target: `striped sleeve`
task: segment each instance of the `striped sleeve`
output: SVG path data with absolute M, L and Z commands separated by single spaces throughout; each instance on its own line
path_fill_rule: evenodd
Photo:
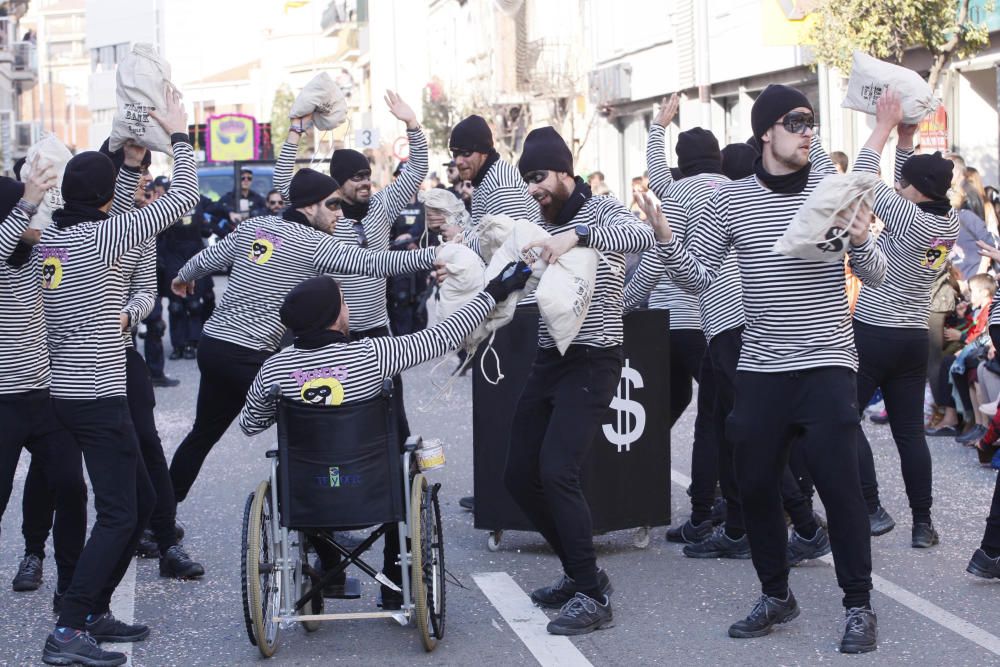
M 850 265 L 854 274 L 866 285 L 876 287 L 880 286 L 884 281 L 887 269 L 887 261 L 885 255 L 877 246 L 873 235 L 869 235 L 868 239 L 860 246 L 849 245 Z
M 267 396 L 269 388 L 264 386 L 263 374 L 265 370 L 262 368 L 255 377 L 247 393 L 245 403 L 240 413 L 239 424 L 242 431 L 248 436 L 252 436 L 264 431 L 276 421 L 276 403 Z
M 123 165 L 119 170 L 116 181 L 113 202 L 109 213 L 110 217 L 127 214 L 135 208 L 135 196 L 141 176 L 139 169 Z
M 823 147 L 819 134 L 814 134 L 810 143 L 809 155 L 811 166 L 810 171 L 819 173 L 828 174 L 838 173 L 835 166 L 826 150 Z
M 380 371 L 384 377 L 390 377 L 398 374 L 404 370 L 444 354 L 458 347 L 462 342 L 486 317 L 496 305 L 493 297 L 485 292 L 480 292 L 475 298 L 440 323 L 416 333 L 395 337 L 380 337 L 369 339 L 375 351 Z
M 914 231 L 913 226 L 922 220 L 934 222 L 929 217 L 921 215 L 921 210 L 913 203 L 898 194 L 880 179 L 877 183 L 873 212 L 880 219 L 895 233 L 904 237 L 908 236 Z M 875 151 L 865 146 L 859 153 L 855 161 L 854 171 L 877 174 L 879 169 L 880 157 Z M 921 232 L 933 235 L 933 229 L 925 228 Z
M 627 312 L 636 309 L 642 301 L 646 299 L 663 276 L 665 271 L 663 264 L 658 257 L 657 251 L 654 249 L 643 252 L 636 270 L 626 284 L 624 290 L 623 311 Z
M 204 249 L 189 259 L 177 273 L 177 278 L 183 282 L 192 282 L 213 272 L 223 272 L 229 269 L 241 255 L 242 240 L 241 227 L 237 227 L 236 231 L 227 235 L 220 241 L 214 245 Z
M 30 219 L 21 209 L 15 206 L 7 217 L 0 224 L 0 261 L 6 261 L 18 246 L 22 234 L 27 229 Z
M 282 145 L 278 160 L 275 165 L 273 176 L 273 186 L 282 196 L 285 201 L 289 201 L 290 193 L 290 182 L 293 176 L 294 166 L 298 151 L 298 145 L 285 141 Z
M 650 126 L 646 149 L 646 160 L 650 189 L 662 202 L 666 199 L 673 181 L 671 172 L 666 160 L 665 143 L 666 128 L 655 123 Z
M 913 156 L 914 152 L 912 149 L 902 149 L 897 147 L 895 152 L 894 175 L 895 180 L 898 181 L 902 178 L 902 170 L 903 166 L 908 159 Z
M 607 252 L 638 253 L 651 249 L 655 243 L 655 238 L 651 227 L 638 219 L 621 203 L 609 197 L 599 198 L 600 205 L 597 207 L 595 225 L 590 228 L 590 247 L 596 250 Z
M 173 143 L 174 164 L 172 185 L 166 194 L 147 206 L 123 215 L 108 218 L 99 225 L 94 236 L 94 241 L 101 259 L 110 267 L 129 250 L 138 246 L 164 229 L 197 205 L 199 196 L 197 175 L 192 146 L 184 140 Z
M 128 292 L 127 301 L 122 312 L 129 314 L 132 325 L 136 326 L 139 322 L 149 316 L 155 305 L 158 295 L 156 276 L 156 252 L 155 239 L 151 239 L 136 251 L 141 252 L 141 256 L 128 285 Z
M 405 163 L 399 177 L 392 183 L 372 197 L 372 208 L 381 208 L 381 214 L 388 220 L 390 226 L 397 217 L 402 209 L 407 205 L 417 193 L 428 171 L 428 147 L 425 135 L 421 129 L 407 130 L 410 150 L 409 158 Z M 386 237 L 388 238 L 390 229 L 386 229 Z
M 383 277 L 409 274 L 433 269 L 433 264 L 437 251 L 437 247 L 408 251 L 374 251 L 338 242 L 331 237 L 324 237 L 317 244 L 313 260 L 314 266 L 319 273 L 359 274 L 375 277 Z
M 692 293 L 700 293 L 706 290 L 713 282 L 732 244 L 727 224 L 729 207 L 729 199 L 721 189 L 713 197 L 710 203 L 705 209 L 707 215 L 702 222 L 694 227 L 689 242 L 686 244 L 674 234 L 669 242 L 657 244 L 658 253 L 665 266 L 667 273 L 677 285 Z

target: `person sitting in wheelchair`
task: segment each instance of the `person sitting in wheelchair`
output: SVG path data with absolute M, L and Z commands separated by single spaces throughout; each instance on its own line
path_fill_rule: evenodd
M 280 386 L 280 395 L 284 400 L 335 407 L 369 400 L 381 394 L 384 380 L 412 367 L 456 349 L 471 332 L 482 323 L 498 303 L 503 301 L 513 292 L 523 288 L 531 272 L 528 266 L 520 262 L 510 264 L 477 295 L 452 315 L 434 326 L 414 334 L 396 337 L 366 338 L 352 343 L 349 337 L 349 312 L 338 283 L 330 276 L 319 276 L 303 281 L 288 293 L 280 310 L 281 321 L 295 336 L 294 345 L 277 353 L 266 361 L 252 383 L 239 419 L 240 428 L 249 436 L 263 432 L 276 422 L 277 406 L 270 392 L 273 385 Z M 401 581 L 400 567 L 396 560 L 399 553 L 399 538 L 396 530 L 386 530 L 385 535 L 383 573 L 394 582 Z M 318 554 L 322 571 L 333 569 L 340 563 L 341 554 L 320 540 L 310 540 Z M 381 605 L 384 610 L 399 609 L 403 596 L 382 584 Z M 342 591 L 333 590 L 329 597 L 341 597 Z M 344 588 L 342 581 L 333 588 Z

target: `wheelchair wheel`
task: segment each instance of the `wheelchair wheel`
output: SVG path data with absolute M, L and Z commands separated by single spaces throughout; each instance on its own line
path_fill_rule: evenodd
M 439 640 L 443 638 L 445 621 L 446 595 L 444 544 L 440 508 L 438 498 L 439 484 L 433 484 L 424 494 L 425 501 L 422 531 L 424 551 L 422 555 L 423 571 L 428 593 L 427 605 L 434 636 Z
M 255 492 L 251 492 L 246 500 L 243 518 L 241 545 L 241 589 L 245 626 L 249 640 L 253 646 L 257 646 L 257 642 L 250 610 L 248 570 L 248 542 L 251 510 L 255 496 Z
M 259 484 L 254 494 L 250 509 L 246 565 L 250 612 L 258 649 L 264 657 L 272 657 L 277 650 L 280 638 L 280 624 L 273 619 L 280 609 L 281 591 L 281 575 L 276 563 L 276 545 L 272 542 L 274 515 L 271 500 L 269 480 L 265 480 Z
M 437 623 L 443 631 L 443 614 L 436 613 L 443 608 L 444 598 L 441 592 L 435 600 L 435 594 L 443 590 L 443 561 L 439 556 L 443 552 L 441 540 L 434 541 L 440 534 L 439 511 L 435 517 L 434 508 L 437 504 L 425 477 L 419 473 L 412 481 L 410 526 L 411 548 L 411 585 L 416 623 L 425 650 L 429 652 L 435 650 L 439 637 Z M 440 577 L 437 569 L 440 564 Z
M 311 578 L 303 569 L 308 563 L 308 557 L 305 536 L 300 533 L 299 537 L 300 543 L 298 548 L 299 562 L 297 568 L 299 585 L 297 590 L 296 599 L 304 594 L 318 581 Z M 322 614 L 324 610 L 324 602 L 322 591 L 318 590 L 312 597 L 297 613 L 304 614 Z M 308 632 L 313 632 L 319 629 L 321 621 L 301 621 L 303 628 Z

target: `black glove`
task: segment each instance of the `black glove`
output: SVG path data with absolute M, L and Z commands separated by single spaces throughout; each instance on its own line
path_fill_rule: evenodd
M 512 292 L 523 289 L 532 272 L 530 267 L 522 260 L 516 263 L 512 262 L 505 266 L 503 270 L 487 284 L 485 291 L 494 297 L 495 301 L 499 303 L 507 298 Z

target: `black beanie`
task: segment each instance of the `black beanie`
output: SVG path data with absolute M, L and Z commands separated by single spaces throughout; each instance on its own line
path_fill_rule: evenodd
M 6 218 L 24 194 L 24 184 L 16 180 L 6 177 L 0 177 L 0 219 Z
M 64 201 L 95 207 L 103 206 L 113 199 L 117 172 L 115 165 L 107 155 L 97 151 L 86 151 L 76 155 L 69 160 L 65 168 L 61 190 Z
M 670 167 L 670 169 L 672 180 L 677 181 L 681 180 L 685 177 L 683 173 L 678 167 Z
M 326 329 L 338 319 L 341 309 L 341 290 L 335 279 L 329 276 L 324 275 L 307 279 L 296 286 L 287 294 L 279 311 L 281 322 L 297 336 L 307 333 Z
M 292 208 L 302 208 L 320 202 L 334 193 L 339 187 L 339 183 L 333 178 L 310 168 L 302 168 L 292 178 L 289 188 L 289 198 Z
M 712 132 L 701 127 L 696 127 L 679 133 L 676 148 L 678 160 L 678 167 L 685 176 L 690 176 L 702 173 L 721 173 L 721 155 L 718 141 Z
M 754 170 L 753 165 L 760 153 L 748 143 L 735 143 L 727 145 L 721 152 L 722 160 L 722 173 L 731 180 L 739 180 L 752 174 Z
M 371 165 L 368 159 L 364 154 L 352 149 L 336 149 L 333 154 L 330 163 L 330 176 L 337 181 L 338 184 L 344 183 L 360 171 L 365 170 L 371 171 Z
M 104 141 L 99 149 L 100 152 L 106 155 L 111 159 L 117 171 L 124 165 L 124 147 L 119 148 L 117 151 L 111 151 L 109 145 L 110 137 Z M 139 170 L 148 169 L 151 163 L 151 152 L 147 149 L 141 162 Z
M 518 164 L 518 168 L 522 176 L 535 171 L 549 170 L 573 175 L 573 156 L 565 142 L 552 126 L 547 126 L 530 131 L 524 141 L 522 153 Z
M 449 139 L 449 151 L 462 150 L 484 153 L 490 153 L 494 146 L 492 133 L 485 119 L 477 115 L 470 115 L 454 126 Z
M 935 200 L 948 200 L 948 191 L 951 185 L 954 163 L 950 160 L 943 158 L 939 150 L 932 155 L 923 154 L 911 156 L 903 165 L 901 171 L 901 176 L 924 195 Z
M 800 107 L 804 107 L 812 111 L 813 107 L 806 96 L 800 90 L 780 84 L 771 84 L 765 88 L 753 104 L 751 112 L 751 124 L 754 137 L 759 140 L 777 120 L 793 109 Z

